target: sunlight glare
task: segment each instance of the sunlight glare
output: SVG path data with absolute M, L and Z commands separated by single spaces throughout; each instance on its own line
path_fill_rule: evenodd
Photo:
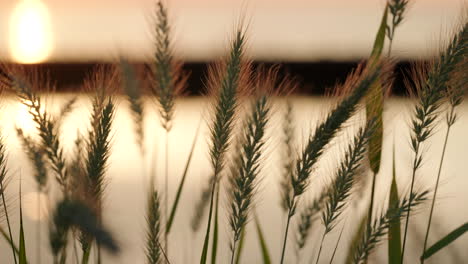
M 17 62 L 26 64 L 42 62 L 48 58 L 52 49 L 52 34 L 49 15 L 46 5 L 39 0 L 21 0 L 14 9 L 10 18 L 10 53 L 13 60 Z

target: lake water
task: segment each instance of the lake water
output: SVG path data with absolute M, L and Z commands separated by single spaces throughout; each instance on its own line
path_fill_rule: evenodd
M 108 182 L 104 200 L 104 223 L 111 230 L 123 249 L 117 257 L 105 255 L 105 263 L 144 263 L 144 215 L 148 173 L 153 151 L 156 145 L 157 152 L 156 175 L 160 184 L 164 181 L 164 144 L 166 136 L 159 124 L 155 105 L 149 100 L 146 105 L 148 110 L 145 123 L 147 159 L 144 163 L 135 141 L 133 125 L 127 102 L 117 97 L 117 110 L 112 139 L 112 153 L 106 177 Z M 172 203 L 198 123 L 202 120 L 201 130 L 175 222 L 170 237 L 169 257 L 172 263 L 197 263 L 202 246 L 205 224 L 201 227 L 202 232 L 194 234 L 190 227 L 194 204 L 199 198 L 201 189 L 206 183 L 211 171 L 208 155 L 208 101 L 195 97 L 178 100 L 173 130 L 169 135 L 169 198 Z M 429 245 L 468 220 L 468 211 L 465 204 L 468 200 L 468 141 L 466 136 L 468 131 L 468 105 L 464 104 L 459 107 L 460 118 L 453 128 L 449 141 Z M 9 168 L 12 179 L 7 192 L 11 206 L 10 216 L 15 223 L 14 234 L 17 238 L 18 208 L 17 187 L 21 176 L 22 182 L 29 263 L 37 263 L 36 235 L 37 207 L 34 181 L 31 176 L 31 168 L 16 138 L 15 126 L 23 127 L 29 133 L 35 133 L 34 125 L 28 117 L 27 109 L 9 97 L 1 99 L 0 125 L 7 144 Z M 284 99 L 278 98 L 275 102 L 274 115 L 270 123 L 268 142 L 261 174 L 262 179 L 256 201 L 256 208 L 272 255 L 273 263 L 278 263 L 284 226 L 284 218 L 279 206 L 279 182 L 281 170 L 281 158 L 279 154 L 281 147 L 281 120 L 284 109 Z M 390 187 L 392 160 L 392 144 L 396 149 L 396 169 L 400 192 L 407 191 L 411 175 L 410 170 L 413 156 L 409 144 L 409 113 L 411 109 L 411 100 L 391 97 L 386 104 L 383 160 L 377 186 L 377 211 L 385 206 Z M 333 142 L 311 177 L 310 188 L 304 196 L 303 202 L 312 199 L 324 184 L 328 183 L 348 141 L 363 119 L 360 114 L 347 123 L 345 131 Z M 332 106 L 332 100 L 318 97 L 294 97 L 292 101 L 294 105 L 296 130 L 296 143 L 299 147 L 303 145 L 311 130 Z M 352 202 L 341 218 L 333 233 L 327 236 L 321 259 L 327 264 L 342 225 L 346 225 L 335 262 L 340 264 L 346 254 L 347 244 L 355 230 L 358 217 L 366 209 L 360 201 L 362 195 L 369 196 L 362 186 L 351 198 Z M 432 187 L 436 177 L 446 126 L 443 124 L 437 127 L 435 135 L 424 145 L 425 157 L 424 164 L 417 177 L 416 187 L 420 189 Z M 71 151 L 71 147 L 78 131 L 85 132 L 88 126 L 89 110 L 89 97 L 80 96 L 75 109 L 64 121 L 61 138 L 67 154 Z M 429 202 L 418 210 L 411 223 L 409 246 L 407 250 L 408 263 L 415 263 L 420 253 L 425 231 Z M 442 252 L 434 256 L 428 263 L 460 263 L 467 259 L 468 236 L 464 236 Z M 228 240 L 230 234 L 226 212 L 227 200 L 222 196 L 220 218 L 220 242 L 217 263 L 228 263 L 230 251 Z M 249 223 L 245 248 L 242 257 L 242 263 L 261 263 L 260 251 L 253 224 Z M 324 228 L 316 221 L 311 239 L 300 258 L 300 263 L 309 263 L 315 253 Z M 42 217 L 41 248 L 43 263 L 50 263 L 46 217 Z M 386 244 L 385 238 L 371 258 L 372 263 L 386 263 Z M 296 263 L 294 244 L 295 221 L 293 221 L 287 253 L 287 263 Z M 47 103 L 57 110 L 71 95 L 57 95 L 47 98 Z M 1 263 L 13 263 L 5 242 L 0 241 Z

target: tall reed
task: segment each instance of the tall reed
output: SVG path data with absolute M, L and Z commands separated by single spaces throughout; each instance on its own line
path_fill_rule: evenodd
M 216 186 L 220 176 L 225 166 L 225 156 L 230 144 L 237 105 L 238 105 L 237 99 L 240 85 L 245 71 L 245 67 L 243 61 L 245 38 L 244 30 L 241 26 L 237 31 L 231 44 L 230 54 L 223 67 L 213 68 L 210 73 L 210 86 L 217 92 L 216 99 L 214 106 L 214 117 L 210 130 L 210 136 L 211 140 L 210 149 L 210 155 L 211 165 L 213 169 L 213 179 L 210 191 L 210 202 L 207 227 L 203 249 L 200 262 L 202 264 L 206 263 L 209 239 L 215 194 Z
M 461 104 L 463 100 L 467 90 L 467 85 L 468 79 L 466 76 L 466 71 L 468 64 L 466 59 L 456 66 L 459 69 L 456 73 L 452 75 L 452 79 L 448 87 L 446 95 L 448 97 L 449 107 L 445 119 L 447 127 L 445 132 L 445 136 L 443 145 L 442 154 L 439 165 L 438 170 L 437 177 L 434 186 L 434 191 L 431 203 L 431 208 L 429 214 L 427 227 L 425 235 L 423 249 L 422 254 L 426 251 L 434 209 L 438 191 L 441 173 L 447 146 L 448 141 L 452 126 L 455 124 L 458 119 L 457 107 Z M 421 258 L 421 263 L 423 264 L 425 260 L 424 258 Z
M 168 12 L 166 7 L 162 1 L 158 1 L 155 9 L 154 39 L 155 51 L 153 61 L 153 67 L 154 82 L 152 86 L 152 90 L 157 99 L 162 127 L 166 130 L 165 151 L 165 162 L 164 205 L 165 224 L 168 225 L 169 211 L 168 201 L 169 193 L 168 187 L 169 175 L 169 133 L 172 127 L 172 123 L 174 116 L 176 96 L 180 93 L 185 86 L 187 76 L 181 70 L 181 64 L 175 60 L 173 53 L 171 30 L 169 22 Z M 165 229 L 168 230 L 164 233 L 165 239 L 165 248 L 167 252 L 168 236 L 169 229 Z
M 280 263 L 284 263 L 286 245 L 290 221 L 296 210 L 298 199 L 306 190 L 310 181 L 310 176 L 313 167 L 325 149 L 326 146 L 342 127 L 343 123 L 349 119 L 354 113 L 360 100 L 364 97 L 370 86 L 381 73 L 381 67 L 364 72 L 362 79 L 354 88 L 349 96 L 347 97 L 329 113 L 325 120 L 316 128 L 314 136 L 309 139 L 301 155 L 296 162 L 296 167 L 295 172 L 291 180 L 292 192 L 288 198 L 288 216 L 286 225 L 281 257 Z
M 14 262 L 17 264 L 15 249 L 13 242 L 13 238 L 12 234 L 10 218 L 8 212 L 8 208 L 5 196 L 5 192 L 7 185 L 7 165 L 6 148 L 3 141 L 3 137 L 1 133 L 0 134 L 0 194 L 2 199 L 3 213 L 4 213 L 7 224 L 9 240 L 11 241 L 10 245 L 12 250 Z
M 443 100 L 446 89 L 452 73 L 454 72 L 455 68 L 465 57 L 468 50 L 468 23 L 465 23 L 455 35 L 454 35 L 445 51 L 441 53 L 428 75 L 426 80 L 422 80 L 420 84 L 417 104 L 416 104 L 411 122 L 411 146 L 414 153 L 410 191 L 413 192 L 416 173 L 421 166 L 423 158 L 422 145 L 432 134 L 440 113 L 439 109 Z M 405 251 L 411 208 L 411 203 L 407 209 L 406 219 L 402 250 L 401 263 L 403 263 Z
M 88 133 L 84 163 L 84 194 L 82 199 L 95 213 L 99 221 L 102 221 L 102 199 L 106 184 L 106 180 L 105 175 L 111 150 L 111 133 L 112 125 L 115 113 L 115 108 L 111 92 L 117 79 L 117 70 L 113 67 L 107 68 L 99 66 L 85 82 L 85 89 L 94 93 L 92 101 L 92 110 L 90 118 L 90 125 Z M 82 244 L 83 254 L 83 263 L 87 263 L 91 249 L 92 239 L 88 234 L 82 232 L 80 240 Z M 98 263 L 100 260 L 100 250 L 98 246 Z

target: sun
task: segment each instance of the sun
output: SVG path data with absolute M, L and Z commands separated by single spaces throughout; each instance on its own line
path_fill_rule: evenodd
M 9 40 L 10 55 L 15 62 L 27 64 L 42 62 L 48 58 L 52 50 L 52 34 L 49 13 L 46 5 L 39 0 L 21 0 L 14 9 L 10 17 Z

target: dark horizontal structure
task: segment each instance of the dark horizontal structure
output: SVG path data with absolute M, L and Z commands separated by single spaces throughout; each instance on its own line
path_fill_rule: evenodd
M 279 65 L 281 74 L 292 76 L 297 79 L 300 85 L 294 93 L 304 95 L 321 95 L 338 83 L 342 83 L 346 77 L 358 64 L 358 62 L 335 62 L 324 61 L 320 62 L 300 63 L 288 63 L 255 62 L 252 67 L 257 67 L 262 64 L 269 66 L 274 65 Z M 99 63 L 47 63 L 45 64 L 25 66 L 28 67 L 37 67 L 39 71 L 47 72 L 50 77 L 57 85 L 57 91 L 62 92 L 68 92 L 79 91 L 81 85 L 86 77 Z M 190 73 L 186 95 L 201 95 L 205 93 L 204 82 L 205 84 L 207 70 L 210 64 L 209 62 L 202 62 L 198 63 L 186 63 L 183 69 Z M 406 95 L 407 93 L 404 83 L 404 76 L 409 73 L 412 63 L 408 61 L 403 61 L 396 64 L 395 79 L 392 94 L 397 95 Z

